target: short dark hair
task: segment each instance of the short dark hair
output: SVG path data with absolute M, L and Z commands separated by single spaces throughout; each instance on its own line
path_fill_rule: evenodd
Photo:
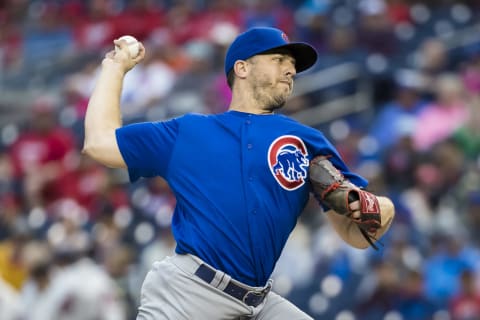
M 233 69 L 229 71 L 227 75 L 227 83 L 231 90 L 233 87 L 233 85 L 235 81 L 235 73 Z

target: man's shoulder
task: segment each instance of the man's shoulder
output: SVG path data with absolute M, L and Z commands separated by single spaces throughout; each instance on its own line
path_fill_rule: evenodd
M 282 114 L 277 114 L 277 117 L 282 121 L 288 122 L 295 125 L 302 127 L 308 128 L 310 129 L 312 128 L 302 123 L 296 119 L 291 117 L 291 116 L 286 115 Z
M 285 122 L 289 127 L 296 128 L 296 130 L 300 130 L 307 133 L 313 134 L 320 133 L 320 131 L 315 128 L 305 124 L 289 116 L 281 114 L 278 114 L 278 118 L 281 121 Z

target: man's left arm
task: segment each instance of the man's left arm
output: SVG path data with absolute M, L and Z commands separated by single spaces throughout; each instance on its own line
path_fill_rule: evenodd
M 326 213 L 326 215 L 341 238 L 351 245 L 357 248 L 366 248 L 370 245 L 376 249 L 375 243 L 388 229 L 393 219 L 395 211 L 394 206 L 391 200 L 385 197 L 380 197 L 357 186 L 350 182 L 332 163 L 329 156 L 320 155 L 315 157 L 310 161 L 309 170 L 309 179 L 313 193 L 319 204 L 330 209 Z

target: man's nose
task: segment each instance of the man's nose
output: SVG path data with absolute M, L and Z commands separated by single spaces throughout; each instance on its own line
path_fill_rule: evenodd
M 293 78 L 296 74 L 296 70 L 295 65 L 289 63 L 285 68 L 285 76 L 286 74 L 289 78 Z

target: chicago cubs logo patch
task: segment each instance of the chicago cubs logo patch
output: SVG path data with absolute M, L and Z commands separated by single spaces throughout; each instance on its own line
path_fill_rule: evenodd
M 309 163 L 307 150 L 302 140 L 296 136 L 288 135 L 277 138 L 270 146 L 268 152 L 268 161 L 270 169 L 273 175 L 282 188 L 289 191 L 294 190 L 304 185 L 307 177 L 307 170 Z

